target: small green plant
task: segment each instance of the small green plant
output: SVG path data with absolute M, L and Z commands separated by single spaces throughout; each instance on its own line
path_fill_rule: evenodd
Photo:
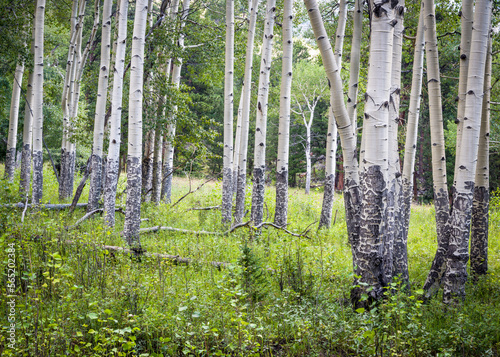
M 314 277 L 310 270 L 308 272 L 301 254 L 300 247 L 297 247 L 294 255 L 291 251 L 286 252 L 283 258 L 280 271 L 278 275 L 278 283 L 282 292 L 287 289 L 293 291 L 300 302 L 303 299 L 313 297 Z
M 266 278 L 264 269 L 262 268 L 260 259 L 254 252 L 247 242 L 245 241 L 241 247 L 241 255 L 238 261 L 238 265 L 241 267 L 240 276 L 241 285 L 244 290 L 253 303 L 259 302 L 266 296 L 268 288 L 268 282 Z

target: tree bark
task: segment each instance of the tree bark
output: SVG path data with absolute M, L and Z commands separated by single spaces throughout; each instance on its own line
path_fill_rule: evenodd
M 127 182 L 126 214 L 123 234 L 129 245 L 133 250 L 141 251 L 139 235 L 141 204 L 141 191 L 142 169 L 141 165 L 142 153 L 142 142 L 143 94 L 144 82 L 143 78 L 144 72 L 144 58 L 145 32 L 147 24 L 148 6 L 148 0 L 138 0 L 136 3 L 132 44 L 130 78 L 129 104 L 128 139 Z
M 361 47 L 362 25 L 364 1 L 360 0 L 355 0 L 355 6 L 353 14 L 353 29 L 351 50 L 350 59 L 350 67 L 349 86 L 347 104 L 347 110 L 352 126 L 353 134 L 357 139 L 357 112 L 356 110 L 358 101 L 357 97 L 359 88 L 360 56 Z
M 465 285 L 467 278 L 467 264 L 469 257 L 468 250 L 475 176 L 478 156 L 478 148 L 484 89 L 484 79 L 490 26 L 491 22 L 492 0 L 478 0 L 475 6 L 474 17 L 468 74 L 466 99 L 464 117 L 465 124 L 463 128 L 461 145 L 457 148 L 459 157 L 458 162 L 459 166 L 454 186 L 453 209 L 450 215 L 450 232 L 448 248 L 446 255 L 446 269 L 443 281 L 444 285 L 443 302 L 450 303 L 456 299 L 465 297 Z
M 109 144 L 106 165 L 106 175 L 104 195 L 104 212 L 105 210 L 104 221 L 108 226 L 113 227 L 115 223 L 115 207 L 117 183 L 119 178 L 121 130 L 122 98 L 123 94 L 124 68 L 127 33 L 127 22 L 128 0 L 120 0 L 118 24 L 118 30 L 116 52 L 116 59 L 114 65 L 111 115 L 109 121 L 110 125 Z
M 471 272 L 474 277 L 487 274 L 488 268 L 488 234 L 489 212 L 489 144 L 490 120 L 490 108 L 491 86 L 492 52 L 491 53 L 492 39 L 490 34 L 488 42 L 488 53 L 486 63 L 484 87 L 484 92 L 481 119 L 481 127 L 479 135 L 479 142 L 477 166 L 475 178 L 474 196 L 472 209 L 471 244 Z
M 43 196 L 43 132 L 43 75 L 44 35 L 45 0 L 37 0 L 35 20 L 34 51 L 33 98 L 33 178 L 32 201 L 35 204 L 40 204 Z
M 233 164 L 233 116 L 234 94 L 233 92 L 234 80 L 234 0 L 226 0 L 226 22 L 225 75 L 224 100 L 224 130 L 223 175 L 222 198 L 221 208 L 222 218 L 222 223 L 231 223 L 232 217 L 232 196 L 233 186 L 232 182 Z
M 276 201 L 274 222 L 277 226 L 286 227 L 287 223 L 288 199 L 288 173 L 289 151 L 290 122 L 291 102 L 292 73 L 293 57 L 293 0 L 285 0 L 284 5 L 283 22 L 282 26 L 283 32 L 283 49 L 282 68 L 280 98 L 280 110 L 278 140 L 278 149 L 276 173 Z
M 142 161 L 142 198 L 144 202 L 150 202 L 151 200 L 153 181 L 153 167 L 154 163 L 155 143 L 156 134 L 154 129 L 148 131 L 147 136 L 146 134 L 147 139 L 145 143 L 144 157 Z
M 248 142 L 249 124 L 250 106 L 251 80 L 253 64 L 253 57 L 255 30 L 256 25 L 259 0 L 252 0 L 252 5 L 250 13 L 250 21 L 248 31 L 246 48 L 245 67 L 243 94 L 242 116 L 241 123 L 241 130 L 240 145 L 238 161 L 238 175 L 236 193 L 235 213 L 234 217 L 235 223 L 241 223 L 245 212 L 245 200 L 246 180 L 247 160 Z
M 102 181 L 102 164 L 103 148 L 104 130 L 109 74 L 110 58 L 111 36 L 112 0 L 105 0 L 103 7 L 103 20 L 101 40 L 101 57 L 97 99 L 94 126 L 93 149 L 91 161 L 91 172 L 89 196 L 87 211 L 89 212 L 98 208 L 98 203 L 101 195 Z
M 16 153 L 17 137 L 18 125 L 19 105 L 21 93 L 22 79 L 24 71 L 24 63 L 20 59 L 15 70 L 10 110 L 9 123 L 7 146 L 6 152 L 5 169 L 4 176 L 9 182 L 13 182 L 16 160 Z
M 265 186 L 265 175 L 266 169 L 265 160 L 266 142 L 268 101 L 273 43 L 273 37 L 276 6 L 276 0 L 267 0 L 266 9 L 266 15 L 263 42 L 262 58 L 260 67 L 259 86 L 257 101 L 256 124 L 254 152 L 254 161 L 252 203 L 251 217 L 255 225 L 259 224 L 263 221 Z

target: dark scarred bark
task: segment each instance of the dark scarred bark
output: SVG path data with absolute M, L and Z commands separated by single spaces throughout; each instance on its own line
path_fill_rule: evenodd
M 30 187 L 31 167 L 31 144 L 23 144 L 22 153 L 21 165 L 20 186 L 20 192 L 22 196 L 26 195 L 29 191 Z
M 253 175 L 253 182 L 252 205 L 251 218 L 255 225 L 259 225 L 263 220 L 263 213 L 265 189 L 265 168 L 254 168 Z
M 94 154 L 91 157 L 91 162 L 92 172 L 90 180 L 89 195 L 89 199 L 88 203 L 87 212 L 91 212 L 98 208 L 98 205 L 101 194 L 102 184 L 102 157 Z M 95 169 L 98 172 L 94 172 Z
M 320 228 L 324 227 L 329 228 L 331 224 L 332 213 L 334 200 L 335 188 L 335 176 L 336 175 L 332 174 L 325 178 L 324 192 L 322 208 L 319 225 L 319 229 Z
M 141 159 L 137 157 L 130 157 L 129 155 L 127 162 L 127 187 L 126 210 L 125 224 L 123 234 L 127 241 L 130 247 L 134 250 L 140 251 L 141 246 L 139 236 L 141 204 L 142 170 Z
M 142 164 L 142 193 L 144 202 L 149 202 L 151 201 L 153 182 L 153 175 L 154 167 L 153 156 L 151 155 L 144 158 Z
M 114 160 L 108 156 L 106 168 L 106 187 L 104 193 L 104 205 L 105 211 L 104 220 L 107 226 L 114 227 L 115 223 L 115 215 L 116 193 L 117 186 L 119 174 L 119 160 Z
M 489 190 L 485 187 L 475 187 L 474 192 L 472 215 L 471 240 L 471 245 L 470 262 L 472 275 L 476 277 L 487 273 L 488 267 L 488 234 L 489 212 Z
M 61 155 L 61 171 L 60 175 L 59 198 L 62 200 L 72 197 L 73 193 L 74 179 L 75 170 L 76 152 L 72 151 L 62 150 Z
M 450 214 L 450 231 L 448 244 L 448 248 L 446 252 L 446 269 L 443 278 L 443 302 L 450 303 L 457 297 L 463 299 L 465 298 L 465 285 L 467 278 L 467 273 L 466 266 L 469 259 L 469 237 L 474 185 L 474 182 L 467 182 L 468 192 L 455 192 L 452 210 Z
M 232 170 L 229 166 L 223 169 L 223 188 L 222 193 L 223 193 L 221 210 L 222 214 L 222 223 L 231 223 L 232 215 L 232 195 L 233 197 L 232 190 Z
M 171 203 L 172 180 L 172 169 L 169 164 L 166 160 L 163 167 L 163 179 L 161 193 L 162 201 L 163 199 L 165 203 Z
M 276 173 L 276 202 L 274 222 L 277 225 L 281 227 L 286 227 L 287 223 L 288 194 L 288 170 L 283 169 Z
M 4 176 L 6 179 L 7 177 L 9 181 L 12 181 L 14 177 L 15 168 L 16 156 L 16 149 L 15 147 L 6 151 L 5 167 L 5 171 Z
M 159 204 L 161 199 L 162 173 L 162 169 L 163 165 L 162 160 L 163 135 L 160 129 L 156 127 L 155 136 L 155 153 L 153 163 L 153 172 L 152 195 L 151 199 L 154 203 Z
M 237 182 L 236 198 L 235 207 L 235 212 L 234 217 L 235 223 L 241 223 L 245 213 L 245 201 L 246 179 L 246 175 L 244 172 L 243 174 L 239 173 L 238 175 Z M 241 168 L 238 169 L 241 171 Z
M 43 192 L 43 155 L 42 151 L 33 151 L 33 183 L 32 200 L 33 204 L 37 204 L 41 203 Z

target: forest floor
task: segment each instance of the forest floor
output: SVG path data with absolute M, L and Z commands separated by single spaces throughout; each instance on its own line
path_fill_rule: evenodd
M 208 231 L 220 234 L 201 234 L 166 230 L 141 234 L 141 242 L 148 254 L 139 258 L 104 246 L 127 247 L 120 233 L 123 226 L 124 215 L 117 214 L 117 226 L 113 231 L 103 226 L 102 216 L 96 215 L 73 229 L 66 230 L 85 214 L 85 210 L 27 212 L 21 223 L 22 209 L 0 207 L 0 259 L 3 263 L 0 300 L 0 308 L 15 315 L 1 314 L 0 356 L 11 356 L 271 356 L 500 356 L 500 197 L 493 197 L 490 212 L 489 274 L 475 283 L 469 282 L 465 301 L 454 306 L 443 306 L 440 295 L 428 301 L 422 301 L 422 288 L 436 249 L 434 210 L 433 205 L 413 205 L 408 246 L 411 294 L 387 292 L 385 301 L 368 311 L 353 311 L 348 299 L 353 279 L 351 253 L 347 238 L 342 195 L 337 196 L 334 208 L 335 224 L 329 229 L 317 231 L 322 199 L 322 188 L 313 189 L 308 196 L 298 189 L 290 189 L 288 230 L 295 235 L 268 226 L 258 231 L 246 226 L 222 235 L 229 227 L 220 225 L 220 210 L 191 210 L 219 205 L 221 200 L 221 182 L 210 182 L 175 204 L 182 196 L 206 181 L 175 177 L 171 205 L 143 203 L 141 227 L 165 226 L 192 231 Z M 19 202 L 17 180 L 13 185 L 0 180 L 0 204 Z M 57 204 L 57 181 L 47 169 L 44 178 L 44 198 Z M 264 220 L 272 222 L 274 211 L 274 187 L 267 187 Z M 117 205 L 125 207 L 125 196 L 118 194 Z M 89 193 L 86 187 L 79 202 L 86 202 Z M 117 192 L 124 191 L 125 184 L 123 176 Z M 251 189 L 247 189 L 247 207 L 250 207 Z M 215 266 L 209 262 L 224 262 L 224 266 Z M 14 329 L 15 343 L 9 340 Z M 171 257 L 162 257 L 151 253 L 167 254 Z

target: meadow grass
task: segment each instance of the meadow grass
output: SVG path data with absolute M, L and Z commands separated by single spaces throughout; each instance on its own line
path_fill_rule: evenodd
M 433 205 L 413 205 L 408 250 L 412 294 L 387 292 L 385 301 L 369 311 L 353 311 L 348 299 L 353 279 L 351 253 L 347 237 L 342 195 L 338 194 L 334 206 L 335 224 L 329 229 L 317 230 L 323 191 L 315 188 L 308 196 L 301 189 L 290 189 L 288 230 L 299 234 L 309 227 L 308 237 L 296 237 L 270 227 L 257 231 L 245 226 L 227 235 L 186 234 L 168 231 L 141 235 L 141 243 L 148 252 L 165 253 L 191 259 L 191 265 L 175 265 L 170 261 L 156 257 L 136 257 L 100 249 L 100 245 L 126 246 L 120 232 L 123 227 L 123 216 L 118 214 L 116 229 L 105 228 L 99 215 L 71 231 L 63 229 L 85 214 L 80 208 L 71 215 L 66 211 L 29 211 L 21 225 L 21 211 L 0 207 L 0 226 L 2 238 L 1 260 L 6 263 L 9 244 L 14 242 L 16 254 L 16 345 L 14 350 L 8 348 L 7 331 L 9 327 L 7 316 L 1 318 L 0 354 L 8 356 L 65 356 L 165 356 L 182 355 L 205 356 L 375 356 L 498 356 L 500 351 L 500 204 L 494 200 L 490 212 L 489 274 L 475 283 L 468 282 L 466 301 L 455 306 L 443 306 L 440 296 L 425 302 L 421 301 L 422 288 L 437 246 Z M 142 208 L 142 228 L 160 225 L 197 231 L 223 232 L 229 228 L 220 224 L 220 210 L 197 211 L 190 208 L 220 205 L 221 182 L 211 182 L 175 205 L 145 203 Z M 173 203 L 205 181 L 175 177 L 172 196 Z M 44 183 L 44 202 L 57 203 L 57 181 L 47 168 Z M 2 181 L 1 203 L 22 201 L 17 193 L 18 181 L 11 184 Z M 267 187 L 264 220 L 273 221 L 275 201 L 274 187 Z M 125 206 L 125 179 L 122 175 L 119 184 L 117 206 Z M 3 269 L 2 292 L 6 292 L 8 269 Z M 226 262 L 228 267 L 220 269 L 210 265 L 209 261 Z M 6 312 L 8 296 L 1 294 L 0 305 Z M 251 188 L 247 188 L 246 207 L 250 208 Z M 86 202 L 89 193 L 86 187 L 79 202 Z

